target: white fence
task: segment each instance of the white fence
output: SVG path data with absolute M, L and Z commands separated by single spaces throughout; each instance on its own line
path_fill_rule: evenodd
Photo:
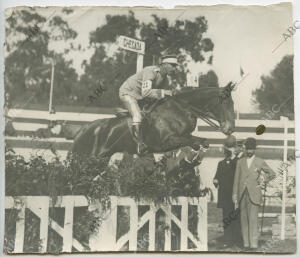
M 288 130 L 285 134 L 284 131 L 284 120 L 262 120 L 238 119 L 236 122 L 236 132 L 233 134 L 239 139 L 244 139 L 248 137 L 254 137 L 258 140 L 261 147 L 274 148 L 284 148 L 283 141 L 285 138 L 291 144 L 287 146 L 294 149 L 295 133 L 294 131 L 295 125 L 293 120 L 288 120 L 286 123 Z M 10 109 L 9 112 L 9 116 L 13 118 L 13 126 L 18 133 L 22 134 L 28 132 L 33 132 L 40 128 L 47 128 L 48 124 L 50 120 L 62 121 L 66 121 L 70 124 L 80 127 L 82 125 L 97 119 L 111 118 L 115 116 L 111 114 L 72 113 L 70 112 L 59 112 L 55 114 L 50 114 L 45 111 Z M 195 136 L 199 136 L 211 139 L 213 145 L 223 145 L 223 140 L 227 137 L 222 133 L 216 131 L 199 118 L 194 133 Z M 266 131 L 261 135 L 256 135 L 256 127 L 261 124 L 266 125 Z M 55 141 L 71 145 L 73 140 L 65 140 L 56 138 Z M 23 139 L 19 137 L 20 138 L 9 138 L 11 141 L 17 141 Z M 17 143 L 12 142 L 12 146 Z
M 206 198 L 193 198 L 181 197 L 170 199 L 169 203 L 163 205 L 155 206 L 152 202 L 142 201 L 137 202 L 133 198 L 110 196 L 110 202 L 111 204 L 109 210 L 105 213 L 105 217 L 102 221 L 99 231 L 89 239 L 89 243 L 90 251 L 119 251 L 128 241 L 129 251 L 138 251 L 138 231 L 149 221 L 148 242 L 148 251 L 155 251 L 156 219 L 156 213 L 160 208 L 165 214 L 165 220 L 166 224 L 170 229 L 165 230 L 165 234 L 164 251 L 171 251 L 171 220 L 175 223 L 180 230 L 180 251 L 207 251 L 207 205 Z M 40 220 L 40 234 L 41 246 L 38 252 L 43 253 L 47 252 L 48 232 L 50 227 L 61 236 L 63 243 L 62 252 L 71 252 L 73 247 L 79 251 L 87 251 L 85 247 L 73 237 L 73 216 L 75 207 L 89 206 L 88 201 L 85 196 L 61 196 L 53 205 L 49 196 L 22 196 L 20 197 L 6 197 L 5 209 L 19 209 L 18 218 L 16 221 L 16 234 L 12 253 L 23 253 L 25 230 L 25 208 L 30 209 Z M 128 232 L 117 239 L 117 222 L 118 206 L 126 206 L 130 208 L 129 216 L 130 220 L 130 227 Z M 49 207 L 60 207 L 65 209 L 64 220 L 64 224 L 62 228 L 55 220 L 49 218 Z M 189 205 L 193 205 L 197 207 L 197 237 L 189 229 Z M 172 205 L 181 206 L 181 211 L 180 220 L 171 210 Z M 139 217 L 138 212 L 138 205 L 149 206 L 149 210 Z M 191 249 L 188 246 L 188 239 L 193 243 L 195 247 Z M 101 209 L 100 204 L 94 204 L 89 207 Z

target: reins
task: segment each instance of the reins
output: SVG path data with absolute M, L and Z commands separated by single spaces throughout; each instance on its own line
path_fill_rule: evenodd
M 210 116 L 206 113 L 203 112 L 198 109 L 187 103 L 186 102 L 188 110 L 189 109 L 198 117 L 208 124 L 210 126 L 216 128 L 214 129 L 220 130 L 220 126 L 212 120 L 216 120 L 214 118 Z M 155 101 L 149 108 L 145 109 L 143 109 L 143 113 L 146 114 L 150 113 L 153 109 L 163 101 L 166 99 L 162 99 Z
M 212 118 L 213 120 L 215 119 L 211 117 L 207 114 L 190 105 L 189 104 L 189 108 L 201 119 L 205 122 L 212 127 L 216 128 L 218 131 L 220 128 L 220 126 L 213 121 L 212 122 Z

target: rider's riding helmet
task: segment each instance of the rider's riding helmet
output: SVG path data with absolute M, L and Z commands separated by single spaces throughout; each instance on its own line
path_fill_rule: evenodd
M 165 55 L 161 57 L 161 63 L 168 63 L 173 65 L 177 65 L 175 66 L 179 65 L 177 60 L 177 56 L 175 55 Z

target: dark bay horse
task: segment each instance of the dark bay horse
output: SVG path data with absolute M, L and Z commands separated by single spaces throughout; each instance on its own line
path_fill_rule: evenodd
M 220 88 L 214 88 L 210 87 L 204 88 L 185 88 L 176 95 L 159 100 L 153 105 L 150 108 L 144 116 L 141 128 L 144 136 L 144 142 L 147 144 L 149 153 L 159 153 L 177 149 L 184 146 L 197 144 L 202 145 L 206 142 L 205 138 L 196 137 L 191 135 L 196 126 L 197 118 L 201 118 L 210 125 L 215 127 L 228 136 L 233 132 L 235 125 L 234 103 L 230 94 L 234 84 L 230 83 L 226 87 Z M 127 152 L 131 154 L 136 154 L 136 144 L 131 134 L 131 116 L 113 118 L 96 120 L 84 126 L 79 132 L 75 138 L 72 148 L 72 152 L 82 155 L 92 155 L 100 157 L 109 157 L 117 152 Z

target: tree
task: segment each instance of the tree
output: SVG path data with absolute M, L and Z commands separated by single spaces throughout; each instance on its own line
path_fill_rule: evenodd
M 66 95 L 71 92 L 71 88 L 77 81 L 77 73 L 71 66 L 72 62 L 64 59 L 64 53 L 59 53 L 49 48 L 49 44 L 55 42 L 68 42 L 76 37 L 77 33 L 69 27 L 67 22 L 63 20 L 62 16 L 71 13 L 72 9 L 61 9 L 61 12 L 57 9 L 48 17 L 43 16 L 38 8 L 26 7 L 12 9 L 7 11 L 6 25 L 5 60 L 5 71 L 4 75 L 5 81 L 5 89 L 10 95 L 13 102 L 23 103 L 30 99 L 38 103 L 42 103 L 47 102 L 49 98 L 51 71 L 51 60 L 55 58 L 55 86 L 53 99 L 57 103 L 63 103 L 66 99 Z
M 201 74 L 199 77 L 198 83 L 199 87 L 219 87 L 218 78 L 216 74 L 212 69 L 205 74 Z
M 293 55 L 286 55 L 282 59 L 271 72 L 270 76 L 261 76 L 261 80 L 262 82 L 261 87 L 253 91 L 252 93 L 255 98 L 254 103 L 258 105 L 259 110 L 265 113 L 272 111 L 274 116 L 284 115 L 292 118 L 294 114 L 294 92 L 293 69 Z
M 168 20 L 164 18 L 160 18 L 156 15 L 152 15 L 154 21 L 147 24 L 138 22 L 134 14 L 131 10 L 128 15 L 106 15 L 106 23 L 90 33 L 90 44 L 96 50 L 88 63 L 86 60 L 83 64 L 85 73 L 81 76 L 78 91 L 81 92 L 79 101 L 83 101 L 88 105 L 113 107 L 119 104 L 118 90 L 121 85 L 129 76 L 134 74 L 136 67 L 136 54 L 125 50 L 117 50 L 112 53 L 108 50 L 115 43 L 119 35 L 123 35 L 134 38 L 138 38 L 146 43 L 146 47 L 144 59 L 144 66 L 154 65 L 162 54 L 168 53 L 177 54 L 182 65 L 182 70 L 174 77 L 182 86 L 185 82 L 187 69 L 187 57 L 190 56 L 194 61 L 199 62 L 205 61 L 203 53 L 212 51 L 214 46 L 211 40 L 202 36 L 208 28 L 206 19 L 202 16 L 197 17 L 194 21 L 186 20 L 184 21 L 176 20 L 174 25 L 169 24 Z M 103 84 L 107 89 L 102 96 L 92 103 L 88 100 L 91 95 L 99 85 L 99 83 Z M 88 89 L 84 93 L 82 88 Z M 211 61 L 211 57 L 207 62 Z

